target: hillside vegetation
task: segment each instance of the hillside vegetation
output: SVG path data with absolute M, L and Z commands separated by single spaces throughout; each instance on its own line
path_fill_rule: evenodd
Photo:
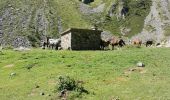
M 68 92 L 68 100 L 109 100 L 113 99 L 128 100 L 166 100 L 170 99 L 170 72 L 170 59 L 170 49 L 166 48 L 140 48 L 132 48 L 127 49 L 123 48 L 123 50 L 105 51 L 60 51 L 42 50 L 38 49 L 29 51 L 21 52 L 14 51 L 10 50 L 3 51 L 0 54 L 0 78 L 1 76 L 0 85 L 0 99 L 4 100 L 56 100 L 58 97 L 58 92 L 54 91 L 58 85 L 59 79 L 57 79 L 61 76 L 69 76 L 74 79 L 83 82 L 83 86 L 90 94 L 84 94 L 79 97 L 72 92 Z M 136 65 L 139 61 L 143 62 L 146 66 L 143 68 L 137 68 Z M 41 95 L 42 92 L 45 95 Z
M 29 46 L 30 43 L 33 46 L 37 46 L 41 43 L 39 42 L 45 37 L 43 36 L 59 37 L 59 33 L 60 33 L 68 28 L 72 27 L 81 28 L 91 28 L 93 25 L 97 25 L 101 30 L 109 31 L 113 34 L 119 35 L 124 34 L 128 36 L 131 36 L 141 31 L 143 27 L 144 20 L 149 12 L 151 3 L 150 0 L 121 0 L 123 1 L 117 0 L 96 0 L 89 4 L 84 4 L 77 0 L 14 0 L 1 0 L 0 3 L 0 43 L 6 45 L 11 45 L 15 47 L 20 46 Z M 122 18 L 123 15 L 125 15 L 125 19 Z

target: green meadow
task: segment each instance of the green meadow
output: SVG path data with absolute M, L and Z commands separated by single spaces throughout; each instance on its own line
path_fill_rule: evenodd
M 81 97 L 72 98 L 72 100 L 170 100 L 170 49 L 168 48 L 143 48 L 123 48 L 119 50 L 105 51 L 59 51 L 49 50 L 33 49 L 29 51 L 24 51 L 22 52 L 10 50 L 3 50 L 0 54 L 0 100 L 58 100 L 58 93 L 53 91 L 55 90 L 59 80 L 57 79 L 61 76 L 68 76 L 75 79 L 83 82 L 83 87 L 90 93 L 88 94 L 83 93 Z M 139 62 L 143 62 L 146 66 L 142 68 L 139 68 L 135 65 Z M 39 95 L 43 92 L 46 95 Z M 15 76 L 10 74 L 15 73 Z M 69 91 L 70 95 L 73 92 Z M 36 88 L 37 85 L 40 88 Z

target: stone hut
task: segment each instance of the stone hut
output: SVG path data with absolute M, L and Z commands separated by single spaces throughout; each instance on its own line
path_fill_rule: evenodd
M 65 50 L 69 49 L 72 50 L 98 50 L 100 49 L 100 45 L 101 33 L 103 31 L 97 30 L 83 29 L 71 28 L 65 31 L 66 32 L 61 33 L 61 47 Z

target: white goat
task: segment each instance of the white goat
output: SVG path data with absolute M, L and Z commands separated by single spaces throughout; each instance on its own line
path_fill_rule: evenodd
M 61 39 L 49 39 L 49 46 L 52 47 L 53 50 L 53 47 L 56 47 L 57 50 L 60 45 L 61 41 Z

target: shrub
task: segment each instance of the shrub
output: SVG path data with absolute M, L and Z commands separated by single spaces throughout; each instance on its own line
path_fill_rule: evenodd
M 82 93 L 84 93 L 88 94 L 89 92 L 83 87 L 82 82 L 76 81 L 75 79 L 71 78 L 68 76 L 63 76 L 65 77 L 61 76 L 59 78 L 59 84 L 58 84 L 56 89 L 57 89 L 58 92 L 60 92 L 64 90 L 66 90 L 71 92 L 73 93 L 71 93 L 69 98 L 81 97 Z M 56 90 L 55 91 L 56 93 Z
M 75 80 L 70 78 L 71 77 L 66 76 L 68 77 L 64 77 L 60 76 L 59 79 L 59 84 L 58 91 L 62 91 L 62 90 L 66 89 L 70 91 L 76 90 L 78 84 L 77 84 Z

